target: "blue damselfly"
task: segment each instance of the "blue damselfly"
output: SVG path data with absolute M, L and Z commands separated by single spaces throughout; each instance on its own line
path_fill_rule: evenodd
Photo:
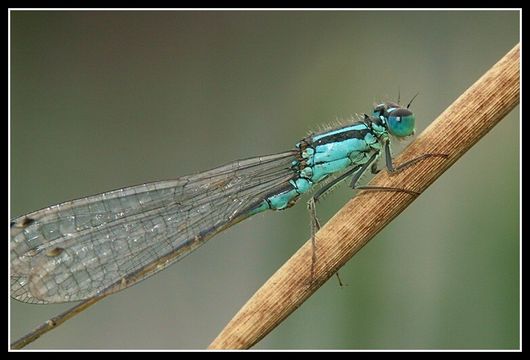
M 390 148 L 390 137 L 402 138 L 414 134 L 415 116 L 408 108 L 392 102 L 385 102 L 376 106 L 371 114 L 339 127 L 310 135 L 298 142 L 293 149 L 277 154 L 240 160 L 199 174 L 124 188 L 58 204 L 16 218 L 11 221 L 11 296 L 20 301 L 43 304 L 83 300 L 124 289 L 154 274 L 190 253 L 219 232 L 253 215 L 268 209 L 281 210 L 293 206 L 301 195 L 320 185 L 308 202 L 311 218 L 312 239 L 319 226 L 316 216 L 315 205 L 320 196 L 339 182 L 351 176 L 351 187 L 355 188 L 360 177 L 369 167 L 375 174 L 378 157 L 384 152 L 388 171 L 398 171 L 416 161 L 432 154 L 427 154 L 397 166 L 393 166 Z

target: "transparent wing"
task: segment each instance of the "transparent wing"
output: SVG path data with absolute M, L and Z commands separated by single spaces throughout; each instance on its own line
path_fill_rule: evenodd
M 132 285 L 159 271 L 188 254 L 218 232 L 251 215 L 253 210 L 268 196 L 282 190 L 294 176 L 291 164 L 296 154 L 294 150 L 285 153 L 237 161 L 221 167 L 195 175 L 134 186 L 62 203 L 13 219 L 11 225 L 11 296 L 20 301 L 41 304 L 82 300 L 103 294 L 115 292 Z

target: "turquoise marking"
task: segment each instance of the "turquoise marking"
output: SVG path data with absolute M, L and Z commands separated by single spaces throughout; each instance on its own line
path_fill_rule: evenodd
M 302 158 L 306 159 L 311 157 L 314 153 L 314 149 L 310 148 L 306 148 L 302 153 Z
M 308 166 L 301 170 L 300 175 L 302 177 L 310 179 L 313 175 L 313 171 L 311 167 Z
M 326 163 L 318 164 L 313 166 L 313 175 L 311 180 L 315 183 L 320 181 L 329 175 L 343 170 L 352 165 L 351 161 L 348 157 L 342 159 L 331 161 Z
M 378 125 L 376 124 L 372 124 L 372 129 L 374 133 L 378 136 L 386 136 L 387 132 L 386 128 L 383 126 Z M 380 119 L 384 122 L 382 123 L 386 123 L 386 119 L 382 116 L 380 116 Z
M 368 146 L 373 147 L 376 143 L 379 147 L 377 148 L 380 148 L 380 145 L 377 139 L 373 134 L 369 133 L 365 135 L 364 140 Z
M 315 142 L 325 137 L 338 134 L 346 131 L 357 130 L 365 130 L 368 128 L 362 123 L 358 124 L 357 124 L 350 126 L 345 127 L 335 130 L 334 130 L 314 136 L 312 140 Z
M 300 195 L 308 191 L 313 185 L 310 180 L 301 177 L 295 180 L 291 180 L 290 183 L 293 188 L 289 190 L 272 196 L 265 200 L 257 207 L 251 211 L 252 214 L 256 214 L 267 209 L 280 210 L 288 208 L 291 201 L 296 198 Z
M 288 206 L 290 201 L 300 195 L 299 194 L 294 188 L 292 189 L 272 196 L 268 198 L 269 203 L 271 209 L 278 210 L 286 209 Z
M 299 178 L 295 180 L 293 186 L 297 189 L 300 194 L 307 192 L 312 186 L 313 184 L 308 179 L 304 178 Z
M 368 151 L 370 148 L 369 144 L 363 139 L 358 139 L 354 138 L 340 142 L 330 143 L 322 145 L 318 145 L 316 148 L 316 152 L 314 156 L 308 160 L 308 164 L 311 166 L 322 163 L 333 161 L 344 158 L 348 157 L 351 152 L 356 151 Z

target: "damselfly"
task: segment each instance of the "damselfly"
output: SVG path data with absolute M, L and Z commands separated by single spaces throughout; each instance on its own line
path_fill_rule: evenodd
M 408 108 L 392 102 L 385 102 L 375 107 L 371 116 L 366 115 L 349 124 L 307 136 L 295 145 L 294 149 L 277 154 L 240 160 L 199 174 L 124 188 L 54 205 L 11 220 L 11 296 L 23 302 L 46 304 L 81 300 L 118 291 L 133 285 L 165 268 L 193 251 L 217 233 L 253 215 L 269 209 L 280 210 L 292 207 L 301 196 L 317 185 L 321 185 L 308 202 L 311 216 L 312 238 L 319 227 L 314 207 L 321 195 L 339 182 L 351 176 L 351 187 L 355 188 L 360 177 L 369 167 L 375 173 L 378 159 L 384 150 L 387 170 L 393 172 L 433 154 L 427 154 L 397 166 L 393 165 L 390 147 L 390 137 L 403 138 L 414 134 L 415 116 Z

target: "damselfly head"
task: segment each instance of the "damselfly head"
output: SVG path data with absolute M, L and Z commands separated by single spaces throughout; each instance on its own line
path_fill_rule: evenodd
M 382 119 L 386 124 L 389 132 L 396 137 L 406 137 L 414 134 L 415 128 L 415 116 L 412 111 L 408 109 L 409 104 L 406 109 L 399 104 L 392 102 L 385 102 L 375 106 L 373 112 L 374 116 Z

